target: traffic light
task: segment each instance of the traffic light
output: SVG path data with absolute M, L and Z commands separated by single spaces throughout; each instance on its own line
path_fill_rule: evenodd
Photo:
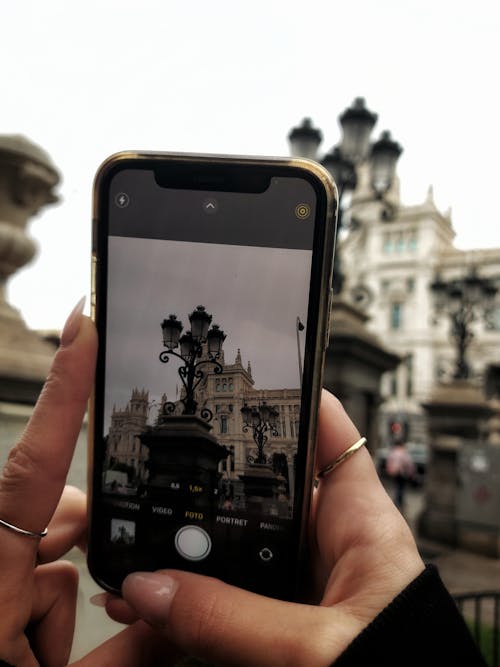
M 400 442 L 404 442 L 407 437 L 408 426 L 406 420 L 393 420 L 389 422 L 390 437 L 393 443 Z

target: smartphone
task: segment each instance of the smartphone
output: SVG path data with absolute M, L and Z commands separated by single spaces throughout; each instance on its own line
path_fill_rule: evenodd
M 124 577 L 131 572 L 173 568 L 206 574 L 259 593 L 283 599 L 297 599 L 304 557 L 313 480 L 315 435 L 329 316 L 337 195 L 332 179 L 320 165 L 306 160 L 136 153 L 120 153 L 107 159 L 96 174 L 93 206 L 92 307 L 99 338 L 96 378 L 90 409 L 88 566 L 96 582 L 108 591 L 119 592 Z

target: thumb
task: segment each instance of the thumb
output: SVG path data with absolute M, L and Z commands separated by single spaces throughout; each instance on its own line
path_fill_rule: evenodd
M 190 573 L 177 571 L 133 573 L 125 579 L 122 589 L 123 598 L 140 617 L 163 634 L 167 640 L 177 646 L 183 653 L 221 665 L 243 667 L 289 667 L 293 665 L 323 666 L 331 663 L 362 629 L 362 624 L 342 610 L 289 603 L 260 596 L 226 584 L 218 580 Z

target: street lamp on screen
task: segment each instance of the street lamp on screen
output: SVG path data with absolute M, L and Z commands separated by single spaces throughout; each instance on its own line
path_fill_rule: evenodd
M 243 418 L 243 431 L 246 432 L 251 429 L 254 441 L 257 446 L 257 456 L 249 455 L 247 459 L 249 463 L 265 464 L 269 462 L 269 458 L 264 452 L 264 448 L 268 440 L 268 434 L 274 436 L 278 436 L 279 434 L 277 429 L 279 416 L 279 412 L 275 406 L 270 406 L 264 401 L 255 406 L 250 406 L 245 402 L 241 409 L 241 413 Z
M 198 404 L 195 398 L 195 390 L 206 375 L 206 367 L 212 367 L 212 371 L 217 374 L 222 373 L 223 369 L 219 361 L 223 342 L 226 336 L 217 324 L 209 328 L 213 318 L 206 310 L 204 306 L 200 305 L 188 317 L 192 328 L 181 335 L 183 325 L 174 314 L 170 314 L 161 324 L 164 349 L 159 356 L 161 362 L 166 363 L 174 356 L 184 363 L 177 369 L 184 388 L 184 395 L 180 400 L 184 407 L 182 414 L 187 415 L 196 415 Z M 208 422 L 213 418 L 213 414 L 208 408 L 204 408 L 199 415 Z M 171 402 L 166 402 L 163 409 L 165 414 L 174 412 L 176 405 Z

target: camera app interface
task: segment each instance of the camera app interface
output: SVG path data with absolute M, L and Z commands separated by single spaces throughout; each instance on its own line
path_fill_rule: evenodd
M 158 186 L 151 171 L 122 171 L 112 181 L 109 202 L 109 230 L 107 260 L 105 379 L 98 448 L 100 478 L 95 486 L 100 497 L 98 517 L 101 555 L 115 576 L 123 576 L 133 569 L 181 568 L 206 573 L 258 590 L 285 591 L 291 575 L 289 557 L 294 547 L 293 517 L 298 511 L 296 489 L 299 426 L 313 238 L 315 196 L 313 188 L 302 178 L 275 178 L 263 193 L 208 192 L 170 189 Z

